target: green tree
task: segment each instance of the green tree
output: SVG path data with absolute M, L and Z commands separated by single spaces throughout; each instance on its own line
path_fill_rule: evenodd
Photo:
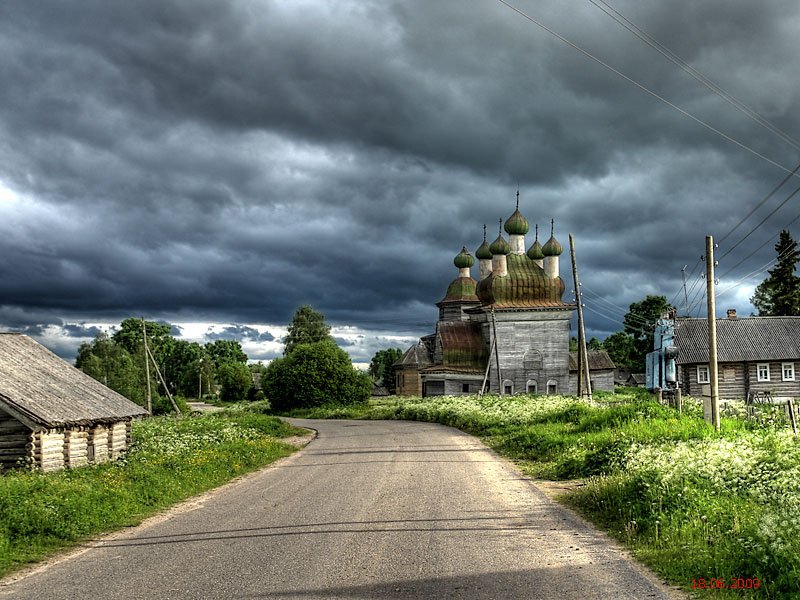
M 796 274 L 796 265 L 800 257 L 797 247 L 797 243 L 791 236 L 789 231 L 782 229 L 778 242 L 775 246 L 778 258 L 774 269 L 768 271 L 769 275 L 756 289 L 754 295 L 750 300 L 760 316 L 795 316 L 800 315 L 800 278 Z
M 368 371 L 375 381 L 379 382 L 385 386 L 390 394 L 396 394 L 396 380 L 394 363 L 401 359 L 403 354 L 402 349 L 396 348 L 389 348 L 377 352 L 373 357 L 369 366 Z
M 587 344 L 587 349 L 592 351 L 603 350 L 603 345 L 601 341 L 594 337 L 590 338 Z
M 603 348 L 608 354 L 617 367 L 628 368 L 640 370 L 643 365 L 636 364 L 636 346 L 634 338 L 630 335 L 622 331 L 609 335 L 603 342 Z
M 234 340 L 217 340 L 204 346 L 207 354 L 211 359 L 218 370 L 223 364 L 230 363 L 235 363 L 246 364 L 248 359 L 239 342 Z
M 227 402 L 238 402 L 247 399 L 247 392 L 252 386 L 252 374 L 245 363 L 229 361 L 222 364 L 217 371 L 217 380 L 221 387 L 220 394 L 220 400 Z
M 143 354 L 143 343 L 142 320 L 135 318 L 129 318 L 122 321 L 119 328 L 112 336 L 113 341 L 123 347 L 133 356 Z M 171 326 L 167 324 L 146 321 L 145 326 L 149 348 L 159 365 L 163 364 L 165 355 L 169 352 L 169 348 L 175 341 L 171 334 Z
M 644 371 L 645 355 L 653 349 L 654 328 L 657 320 L 672 309 L 665 296 L 647 295 L 645 299 L 639 302 L 634 302 L 629 306 L 629 310 L 624 317 L 623 322 L 624 332 L 631 335 L 634 341 L 635 352 L 632 358 L 632 368 Z
M 273 360 L 267 367 L 263 383 L 265 393 L 273 408 L 277 410 L 316 406 L 327 403 L 346 404 L 366 401 L 370 396 L 372 383 L 368 374 L 360 372 L 353 367 L 349 355 L 329 339 L 313 343 L 296 345 L 285 357 Z
M 325 323 L 323 315 L 315 310 L 309 305 L 303 305 L 296 310 L 293 317 L 292 322 L 288 328 L 288 334 L 283 340 L 285 346 L 284 351 L 284 355 L 289 355 L 297 345 L 319 342 L 330 338 L 330 327 Z
M 145 406 L 144 375 L 140 367 L 128 351 L 108 337 L 105 333 L 101 333 L 92 342 L 81 344 L 76 360 L 75 366 L 98 381 L 141 406 Z

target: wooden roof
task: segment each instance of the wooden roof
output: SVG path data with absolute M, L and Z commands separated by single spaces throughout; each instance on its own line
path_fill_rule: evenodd
M 614 370 L 616 367 L 609 355 L 605 350 L 593 350 L 587 352 L 590 371 L 595 370 Z M 578 371 L 577 352 L 570 352 L 569 359 L 569 371 Z
M 800 360 L 800 317 L 746 317 L 744 318 L 716 318 L 718 362 L 732 362 L 786 360 Z M 706 318 L 680 318 L 675 321 L 675 344 L 679 350 L 676 359 L 677 364 L 708 363 L 708 324 Z
M 104 422 L 112 422 L 147 415 L 147 411 L 66 362 L 27 336 L 20 334 L 0 333 L 0 406 L 30 426 L 55 427 L 70 425 L 85 425 Z

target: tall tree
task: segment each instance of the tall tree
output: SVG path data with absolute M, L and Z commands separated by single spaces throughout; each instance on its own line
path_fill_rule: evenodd
M 246 364 L 248 359 L 239 342 L 234 340 L 217 340 L 211 343 L 207 343 L 204 347 L 207 354 L 212 360 L 218 370 L 223 364 L 230 363 L 235 363 Z
M 375 381 L 381 382 L 387 389 L 390 394 L 395 394 L 396 390 L 395 371 L 394 363 L 398 361 L 402 357 L 403 353 L 399 348 L 389 348 L 377 352 L 373 357 L 370 363 L 368 371 Z
M 295 312 L 291 324 L 288 329 L 288 335 L 283 339 L 285 346 L 284 351 L 284 355 L 288 355 L 299 345 L 319 342 L 330 338 L 330 327 L 325 323 L 323 315 L 315 310 L 309 305 L 302 305 Z
M 133 401 L 141 406 L 145 406 L 144 379 L 144 374 L 140 364 L 136 361 L 126 349 L 109 338 L 105 333 L 101 333 L 92 342 L 81 344 L 76 360 L 75 366 L 113 390 Z
M 644 367 L 636 362 L 637 351 L 634 338 L 630 335 L 621 331 L 610 335 L 604 340 L 602 346 L 607 352 L 614 363 L 618 367 L 635 369 L 637 372 Z
M 672 308 L 664 296 L 647 295 L 644 300 L 632 303 L 623 320 L 624 332 L 633 336 L 635 350 L 632 360 L 633 368 L 639 368 L 644 370 L 645 354 L 651 351 L 653 346 L 654 330 L 656 322 L 661 316 Z
M 774 246 L 778 257 L 775 268 L 768 271 L 769 275 L 756 289 L 754 295 L 749 301 L 757 308 L 759 316 L 795 316 L 800 315 L 800 278 L 796 274 L 796 266 L 800 256 L 797 247 L 797 243 L 791 236 L 789 231 L 781 230 L 778 243 Z

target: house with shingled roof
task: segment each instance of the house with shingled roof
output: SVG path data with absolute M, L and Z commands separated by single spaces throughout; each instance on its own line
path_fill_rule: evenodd
M 459 274 L 447 287 L 444 297 L 437 304 L 439 316 L 435 331 L 410 348 L 395 365 L 398 395 L 419 395 L 423 396 L 486 393 L 569 393 L 571 387 L 569 345 L 570 320 L 577 306 L 563 301 L 565 285 L 559 274 L 559 257 L 564 249 L 554 236 L 554 224 L 551 220 L 551 238 L 543 245 L 539 242 L 537 225 L 534 243 L 526 250 L 525 236 L 530 230 L 529 223 L 519 210 L 519 192 L 516 209 L 501 227 L 497 239 L 488 244 L 485 225 L 483 242 L 472 256 L 465 246 L 453 260 Z M 599 388 L 613 390 L 613 362 L 611 378 L 605 377 L 606 365 L 603 361 L 603 368 L 592 377 Z M 470 272 L 478 258 L 479 280 L 473 279 Z M 503 235 L 503 228 L 508 235 L 508 241 Z
M 21 466 L 32 466 L 49 471 L 117 458 L 128 448 L 132 420 L 147 415 L 147 411 L 66 362 L 27 336 L 14 333 L 0 333 L 0 470 Z
M 737 317 L 735 310 L 730 310 L 727 317 L 716 319 L 719 396 L 721 400 L 743 400 L 754 394 L 768 392 L 774 396 L 800 397 L 800 374 L 796 372 L 800 365 L 800 317 Z M 678 372 L 678 381 L 684 394 L 695 396 L 709 395 L 710 382 L 708 340 L 708 321 L 704 318 L 676 318 L 674 343 L 678 350 L 676 361 Z

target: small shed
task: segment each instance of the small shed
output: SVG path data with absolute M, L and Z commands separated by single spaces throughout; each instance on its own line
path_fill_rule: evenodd
M 605 391 L 614 392 L 616 366 L 605 350 L 593 350 L 587 352 L 588 358 L 591 390 L 596 391 Z M 577 394 L 578 356 L 578 352 L 570 352 L 569 359 L 570 381 L 570 393 Z
M 22 465 L 30 465 L 48 471 L 118 458 L 126 449 L 130 441 L 131 420 L 148 414 L 146 410 L 67 363 L 26 335 L 0 332 L 0 470 Z

